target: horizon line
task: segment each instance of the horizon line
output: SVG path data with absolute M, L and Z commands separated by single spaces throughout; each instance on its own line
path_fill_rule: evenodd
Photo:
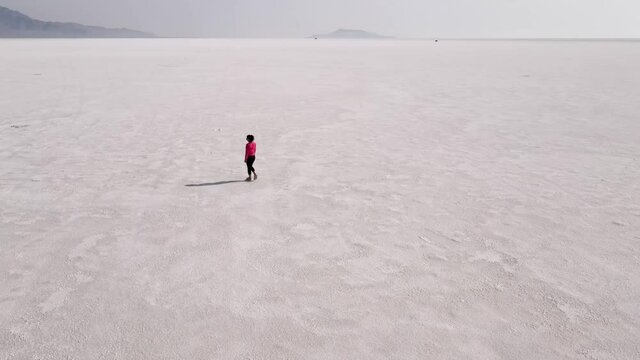
M 431 41 L 435 40 L 444 41 L 640 41 L 640 37 L 476 37 L 398 37 L 362 38 L 332 38 L 322 37 L 314 38 L 314 36 L 300 37 L 241 37 L 219 36 L 156 36 L 147 38 L 145 37 L 18 37 L 0 37 L 0 40 L 5 39 L 92 39 L 119 39 L 123 40 L 130 39 L 158 40 L 169 39 L 200 39 L 205 40 L 209 39 L 232 40 L 366 40 L 373 41 L 377 40 L 382 41 L 405 40 L 420 40 Z

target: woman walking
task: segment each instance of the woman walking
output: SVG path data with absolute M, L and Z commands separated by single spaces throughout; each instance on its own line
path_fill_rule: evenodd
M 252 176 L 252 172 L 254 176 L 253 180 L 257 180 L 257 175 L 253 166 L 255 160 L 256 148 L 256 144 L 254 141 L 254 135 L 247 135 L 246 139 L 247 143 L 245 149 L 245 162 L 247 166 L 248 178 L 245 179 L 245 181 L 252 181 L 251 174 Z

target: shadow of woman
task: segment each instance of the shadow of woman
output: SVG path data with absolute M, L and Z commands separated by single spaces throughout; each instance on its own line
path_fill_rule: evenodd
M 184 186 L 189 187 L 194 187 L 211 186 L 215 186 L 233 183 L 235 183 L 246 182 L 242 180 L 232 180 L 230 181 L 221 181 L 212 183 L 192 184 L 188 184 Z

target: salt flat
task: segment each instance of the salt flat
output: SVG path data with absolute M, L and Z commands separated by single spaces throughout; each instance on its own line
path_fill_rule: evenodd
M 424 41 L 223 40 L 1 40 L 0 49 L 0 359 L 638 359 L 640 353 L 640 42 Z M 245 134 L 256 135 L 258 182 L 246 183 L 243 156 Z

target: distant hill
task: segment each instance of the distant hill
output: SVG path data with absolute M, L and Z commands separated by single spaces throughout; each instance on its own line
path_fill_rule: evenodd
M 328 34 L 320 34 L 311 36 L 311 38 L 321 38 L 344 39 L 380 39 L 391 38 L 393 37 L 384 36 L 377 34 L 361 30 L 345 29 L 340 29 Z
M 94 26 L 89 26 L 73 23 L 49 22 L 37 20 L 31 18 L 19 12 L 0 6 L 0 38 L 146 38 L 155 37 L 155 35 L 139 31 L 127 29 L 112 29 Z

